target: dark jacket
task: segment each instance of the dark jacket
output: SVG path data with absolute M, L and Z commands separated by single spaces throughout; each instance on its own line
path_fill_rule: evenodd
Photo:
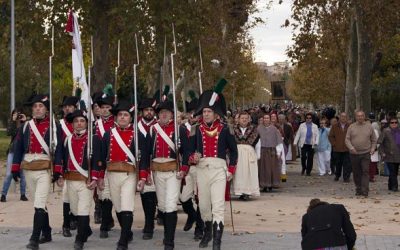
M 349 124 L 347 124 L 343 127 L 345 128 L 343 130 L 339 121 L 338 123 L 332 126 L 328 137 L 330 143 L 331 143 L 333 153 L 334 152 L 347 152 L 349 151 L 345 144 L 345 139 L 348 127 L 349 127 Z
M 356 240 L 356 233 L 352 224 L 348 213 L 344 206 L 340 204 L 321 204 L 305 214 L 302 219 L 302 227 L 301 231 L 302 235 L 302 240 L 301 245 L 304 250 L 347 245 L 348 249 L 352 249 Z
M 392 129 L 388 128 L 385 128 L 381 134 L 379 138 L 377 143 L 381 145 L 379 146 L 378 150 L 383 156 L 384 154 L 383 161 L 391 163 L 400 163 L 400 148 L 395 142 L 393 135 Z M 400 133 L 400 131 L 398 128 L 398 133 Z

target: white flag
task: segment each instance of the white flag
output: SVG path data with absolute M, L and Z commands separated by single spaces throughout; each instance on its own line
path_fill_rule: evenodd
M 79 87 L 82 91 L 81 95 L 81 99 L 85 104 L 86 111 L 91 103 L 91 99 L 88 95 L 89 92 L 87 83 L 85 69 L 83 59 L 83 55 L 79 27 L 77 15 L 71 10 L 70 10 L 67 23 L 66 30 L 73 38 L 72 58 L 73 80 L 74 82 L 78 83 Z

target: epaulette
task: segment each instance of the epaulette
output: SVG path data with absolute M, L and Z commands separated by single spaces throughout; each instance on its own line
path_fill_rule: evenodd
M 193 124 L 191 127 L 191 130 L 189 135 L 190 137 L 195 135 L 196 133 L 197 128 L 199 125 L 199 123 L 195 123 L 197 124 Z

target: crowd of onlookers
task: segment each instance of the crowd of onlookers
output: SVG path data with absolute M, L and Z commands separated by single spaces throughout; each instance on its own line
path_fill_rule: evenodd
M 350 182 L 351 175 L 356 186 L 356 195 L 368 196 L 368 190 L 369 182 L 374 182 L 378 174 L 388 177 L 388 189 L 392 191 L 398 191 L 397 177 L 400 160 L 400 131 L 398 127 L 398 121 L 400 117 L 400 113 L 390 112 L 371 113 L 367 115 L 362 111 L 357 111 L 353 114 L 347 114 L 343 112 L 337 113 L 331 106 L 321 110 L 312 112 L 302 108 L 279 108 L 267 106 L 256 106 L 243 111 L 239 108 L 228 117 L 228 123 L 244 128 L 249 125 L 239 123 L 242 116 L 249 116 L 249 124 L 258 127 L 259 141 L 254 146 L 258 159 L 258 171 L 260 192 L 269 191 L 278 186 L 280 181 L 286 181 L 286 161 L 295 161 L 298 156 L 301 160 L 301 174 L 309 177 L 315 164 L 314 158 L 317 162 L 319 176 L 334 175 L 333 181 L 338 181 L 342 178 L 343 182 Z M 279 149 L 279 144 L 283 146 L 282 150 Z M 275 137 L 278 132 L 280 138 Z

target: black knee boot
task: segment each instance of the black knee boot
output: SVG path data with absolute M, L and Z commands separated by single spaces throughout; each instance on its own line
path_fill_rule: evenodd
M 183 229 L 184 231 L 188 231 L 192 228 L 194 223 L 196 220 L 196 212 L 193 206 L 192 198 L 185 202 L 182 202 L 182 207 L 184 212 L 188 215 L 187 220 L 185 224 Z
M 212 240 L 212 222 L 210 221 L 205 221 L 204 233 L 202 238 L 199 244 L 199 248 L 204 248 L 208 247 L 208 243 Z
M 133 221 L 133 213 L 129 211 L 123 211 L 119 213 L 120 219 L 121 232 L 119 242 L 118 240 L 117 250 L 127 250 L 128 248 L 128 243 L 131 239 L 133 234 L 131 229 Z
M 221 248 L 221 240 L 223 232 L 224 226 L 222 222 L 219 223 L 215 222 L 213 224 L 213 250 L 220 250 Z
M 199 207 L 197 207 L 196 214 L 196 224 L 195 228 L 194 237 L 195 241 L 201 240 L 203 236 L 204 227 L 204 223 L 201 217 L 200 211 Z
M 95 203 L 94 220 L 95 224 L 101 224 L 102 215 L 101 211 L 102 213 L 102 201 L 98 199 L 94 201 L 96 202 Z
M 76 216 L 77 218 L 77 234 L 75 240 L 74 246 L 74 250 L 79 250 L 83 249 L 84 244 L 92 233 L 92 231 L 90 227 L 90 221 L 89 216 Z
M 78 216 L 76 216 L 72 213 L 70 213 L 70 230 L 76 230 L 77 228 L 77 222 L 78 224 L 77 219 L 78 221 L 77 217 Z
M 164 215 L 164 249 L 166 250 L 170 250 L 174 249 L 174 240 L 175 232 L 177 221 L 177 212 L 175 211 L 176 212 L 166 213 Z
M 72 237 L 72 235 L 70 231 L 70 204 L 64 202 L 63 205 L 63 224 L 62 233 L 64 237 Z
M 52 230 L 49 224 L 49 216 L 47 211 L 45 211 L 44 222 L 42 229 L 42 234 L 39 240 L 39 244 L 47 243 L 48 242 L 52 241 Z
M 154 192 L 149 192 L 141 194 L 141 199 L 145 217 L 145 224 L 143 230 L 143 238 L 144 240 L 148 240 L 153 238 L 154 226 L 154 220 L 156 209 L 156 193 Z
M 35 250 L 39 249 L 39 239 L 43 226 L 45 223 L 46 212 L 44 209 L 40 208 L 35 208 L 35 212 L 33 222 L 33 229 L 31 237 L 29 241 L 29 243 L 26 247 L 29 249 L 31 249 Z
M 108 231 L 110 231 L 110 226 L 112 222 L 112 201 L 107 199 L 102 201 L 102 219 L 100 229 L 100 238 L 108 238 Z

